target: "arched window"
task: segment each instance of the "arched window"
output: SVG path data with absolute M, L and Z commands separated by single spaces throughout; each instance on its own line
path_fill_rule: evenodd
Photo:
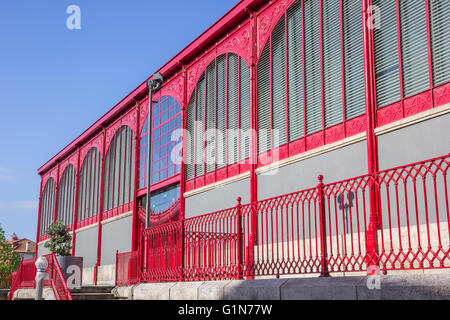
M 298 1 L 288 8 L 273 30 L 262 52 L 257 65 L 257 94 L 258 152 L 262 153 L 364 114 L 365 110 L 365 100 L 361 1 L 335 0 L 323 0 L 322 2 L 313 0 Z
M 190 135 L 186 152 L 187 156 L 187 181 L 192 179 L 250 158 L 250 69 L 245 60 L 235 54 L 229 53 L 217 57 L 207 68 L 200 78 L 189 102 L 187 113 L 187 130 Z
M 105 158 L 105 169 L 104 173 L 105 177 L 104 196 L 104 211 L 106 212 L 130 203 L 133 201 L 134 187 L 134 159 L 135 137 L 133 131 L 127 126 L 122 126 L 116 133 L 111 142 Z
M 48 228 L 53 222 L 54 218 L 55 200 L 56 184 L 53 178 L 50 178 L 46 183 L 43 191 L 41 197 L 40 218 L 40 222 L 39 235 L 44 236 Z
M 57 220 L 64 222 L 64 224 L 68 226 L 72 225 L 74 216 L 74 204 L 76 181 L 76 174 L 75 169 L 73 165 L 68 165 L 64 171 L 61 178 L 59 185 L 58 192 L 58 199 Z
M 152 127 L 152 138 L 151 142 L 152 148 L 151 171 L 152 185 L 161 183 L 181 173 L 181 165 L 174 160 L 174 153 L 177 151 L 176 146 L 178 142 L 174 134 L 176 130 L 182 128 L 182 113 L 181 106 L 177 100 L 169 96 L 164 96 L 153 104 L 152 116 L 153 120 Z M 146 187 L 148 179 L 147 180 L 148 130 L 148 123 L 149 117 L 148 114 L 141 132 L 140 141 L 139 168 L 139 189 Z
M 78 203 L 78 223 L 99 215 L 99 206 L 101 167 L 101 156 L 99 150 L 96 148 L 92 148 L 87 154 L 84 160 L 81 168 L 79 180 Z

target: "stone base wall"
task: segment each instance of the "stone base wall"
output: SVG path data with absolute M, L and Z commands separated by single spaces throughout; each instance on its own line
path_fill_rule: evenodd
M 116 297 L 132 300 L 178 300 L 201 301 L 210 300 L 222 301 L 231 300 L 450 300 L 450 270 L 445 273 L 440 273 L 424 275 L 400 275 L 378 276 L 374 278 L 363 276 L 345 277 L 311 278 L 272 279 L 260 280 L 240 280 L 201 282 L 150 284 L 141 284 L 130 287 L 118 287 L 113 290 Z

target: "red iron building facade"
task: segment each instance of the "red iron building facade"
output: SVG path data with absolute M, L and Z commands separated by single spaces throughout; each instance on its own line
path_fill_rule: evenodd
M 242 0 L 217 22 L 157 71 L 165 77 L 162 88 L 153 95 L 151 153 L 152 226 L 195 217 L 236 206 L 236 197 L 242 197 L 242 203 L 251 203 L 316 186 L 319 173 L 329 182 L 370 174 L 405 164 L 446 155 L 449 151 L 450 74 L 447 0 L 278 0 Z M 94 279 L 101 267 L 115 264 L 116 251 L 138 251 L 143 231 L 147 176 L 149 92 L 145 81 L 70 144 L 39 169 L 42 180 L 37 232 L 38 254 L 44 254 L 45 230 L 54 221 L 63 220 L 73 232 L 73 255 L 85 256 L 85 266 L 94 268 Z M 181 150 L 184 161 L 178 164 L 172 156 Z M 185 129 L 183 137 L 173 136 L 177 129 Z M 378 218 L 370 212 L 370 222 L 374 223 Z

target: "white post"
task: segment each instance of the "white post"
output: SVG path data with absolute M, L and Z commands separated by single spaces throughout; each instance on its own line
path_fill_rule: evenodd
M 48 262 L 46 258 L 44 257 L 40 257 L 36 260 L 35 264 L 37 271 L 35 280 L 36 282 L 36 296 L 35 300 L 42 300 L 43 290 L 43 282 L 46 278 L 48 276 L 45 272 L 48 267 Z

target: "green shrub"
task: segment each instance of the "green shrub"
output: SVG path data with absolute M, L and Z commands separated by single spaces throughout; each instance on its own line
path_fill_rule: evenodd
M 50 225 L 46 232 L 49 237 L 49 241 L 45 243 L 44 247 L 48 249 L 53 253 L 59 256 L 71 256 L 72 244 L 72 237 L 69 232 L 69 228 L 61 221 L 58 221 L 51 225 Z

